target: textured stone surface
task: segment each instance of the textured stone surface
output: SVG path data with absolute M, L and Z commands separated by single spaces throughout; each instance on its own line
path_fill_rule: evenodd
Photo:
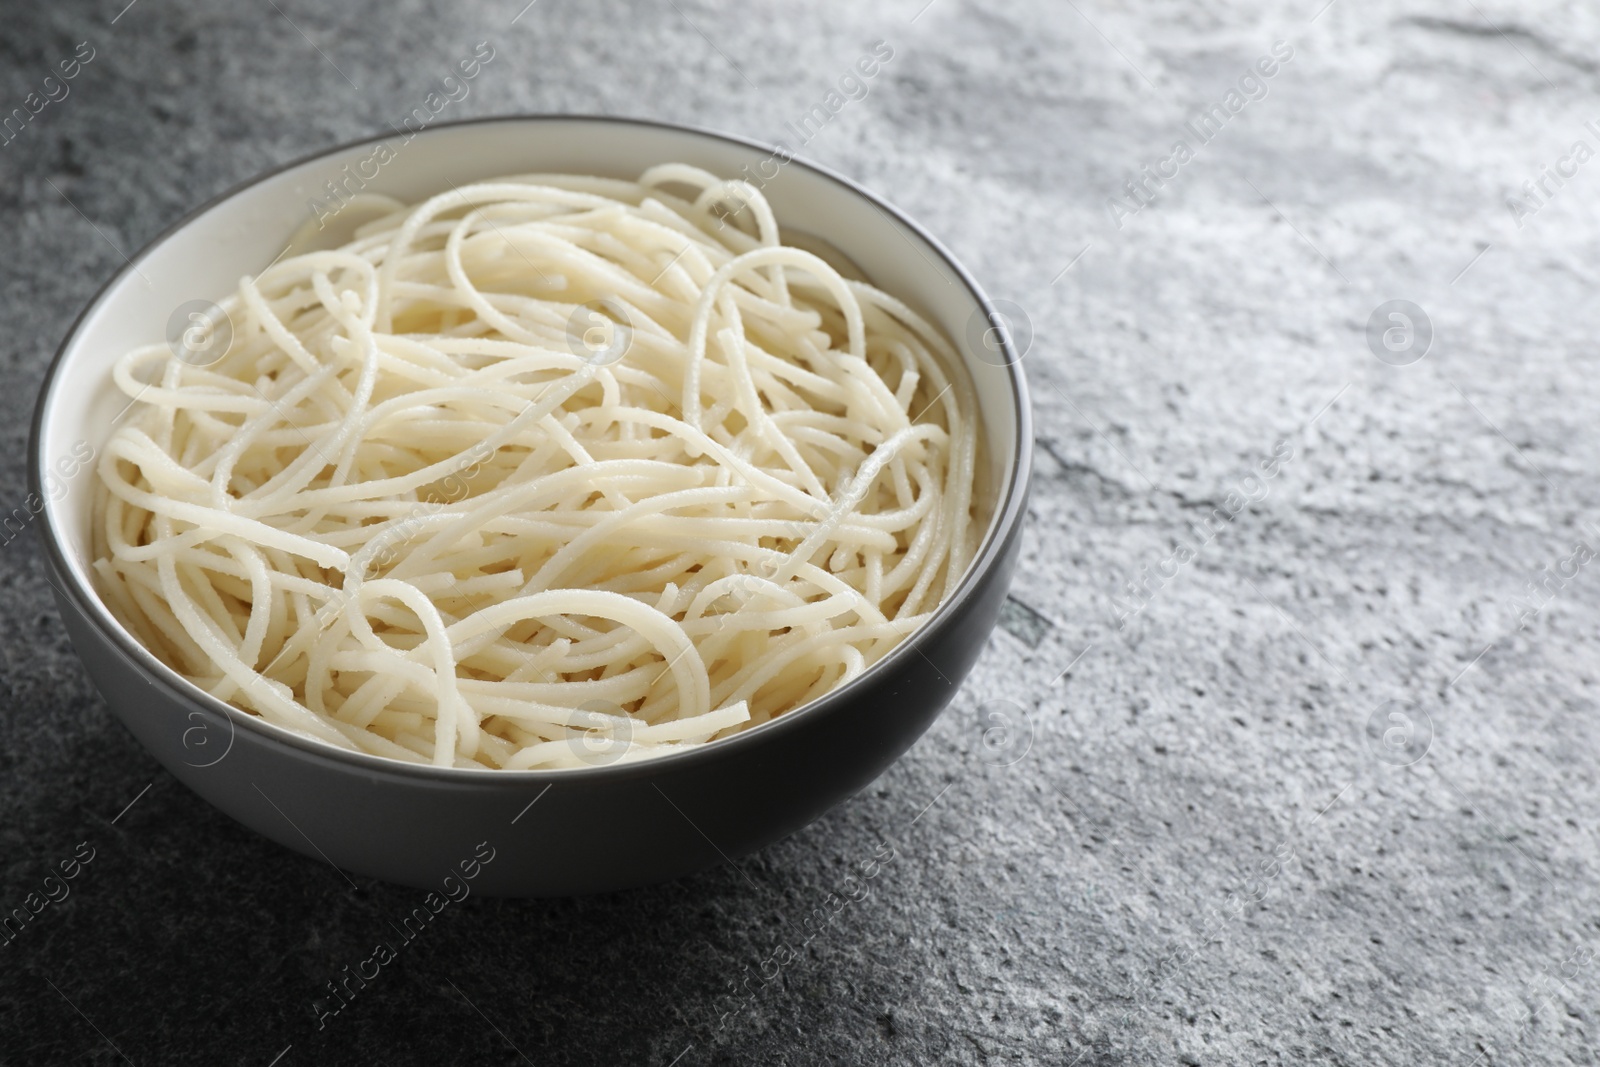
M 96 56 L 15 142 L 0 148 L 2 499 L 21 503 L 27 416 L 49 354 L 92 291 L 134 250 L 195 204 L 265 168 L 396 122 L 480 38 L 498 53 L 450 117 L 533 110 L 650 115 L 776 140 L 881 38 L 895 57 L 802 151 L 870 184 L 926 223 L 1031 323 L 1039 472 L 1015 607 L 947 716 L 877 784 L 800 834 L 740 863 L 649 890 L 586 899 L 456 905 L 321 1032 L 309 1005 L 325 981 L 361 960 L 419 894 L 356 882 L 247 833 L 176 785 L 109 718 L 64 639 L 31 534 L 0 547 L 0 646 L 9 698 L 0 717 L 0 907 L 13 908 L 83 841 L 96 851 L 65 899 L 0 948 L 0 1063 L 582 1063 L 1591 1064 L 1600 1038 L 1594 710 L 1600 578 L 1583 569 L 1521 627 L 1526 584 L 1595 537 L 1597 161 L 1511 211 L 1505 199 L 1595 134 L 1598 22 L 1591 6 L 1483 0 L 1348 0 L 1235 4 L 916 0 L 870 5 L 576 4 L 465 3 L 184 5 L 14 5 L 0 34 L 0 110 L 10 111 L 86 39 Z M 1391 298 L 1420 304 L 1437 334 L 1425 359 L 1391 367 L 1368 350 L 1368 316 Z M 1294 52 L 1207 144 L 1182 124 L 1226 95 L 1279 40 Z M 803 949 L 795 930 L 888 841 L 894 855 Z M 1189 151 L 1149 207 L 1108 206 L 1139 167 L 1164 165 L 1181 138 Z M 1257 498 L 1196 534 L 1235 489 Z M 717 1000 L 748 975 L 749 1001 Z M 1166 567 L 1181 539 L 1197 555 Z

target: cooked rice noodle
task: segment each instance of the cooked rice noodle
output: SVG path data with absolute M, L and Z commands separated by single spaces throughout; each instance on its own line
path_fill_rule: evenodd
M 278 725 L 344 748 L 441 766 L 530 769 L 649 757 L 734 734 L 808 703 L 862 673 L 928 618 L 961 579 L 974 551 L 975 402 L 948 340 L 904 304 L 780 240 L 772 210 L 754 187 L 675 163 L 650 169 L 636 182 L 537 174 L 467 185 L 367 223 L 344 248 L 285 256 L 222 302 L 234 335 L 222 358 L 205 366 L 162 343 L 130 351 L 114 367 L 115 384 L 140 403 L 101 453 L 94 536 L 96 582 L 112 611 L 153 654 L 209 693 Z

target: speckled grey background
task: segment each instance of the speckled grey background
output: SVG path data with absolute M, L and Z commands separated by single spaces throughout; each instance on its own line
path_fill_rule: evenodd
M 1038 466 L 1027 546 L 1005 626 L 943 720 L 876 785 L 803 832 L 729 868 L 643 891 L 569 901 L 469 901 L 453 908 L 321 1031 L 310 1002 L 418 901 L 416 892 L 341 876 L 244 831 L 176 785 L 106 715 L 56 621 L 32 532 L 0 545 L 0 640 L 8 698 L 0 718 L 0 911 L 17 907 L 83 842 L 95 851 L 70 890 L 0 948 L 0 1062 L 138 1064 L 511 1063 L 1594 1064 L 1600 1042 L 1594 697 L 1600 573 L 1574 564 L 1596 540 L 1596 202 L 1600 141 L 1600 21 L 1591 5 L 1466 0 L 1291 0 L 1233 5 L 1133 0 L 903 0 L 867 6 L 568 1 L 324 5 L 278 0 L 211 6 L 108 0 L 8 7 L 0 34 L 0 113 L 10 112 L 85 40 L 96 57 L 0 154 L 0 347 L 4 509 L 22 504 L 27 417 L 49 355 L 88 296 L 130 253 L 195 204 L 265 168 L 397 122 L 480 39 L 497 55 L 447 117 L 567 110 L 659 117 L 776 141 L 881 38 L 895 57 L 802 151 L 878 189 L 942 236 L 1014 315 L 1036 393 Z M 1373 310 L 1393 299 L 1421 307 L 1434 338 L 1393 353 L 1366 338 Z M 829 896 L 886 841 L 895 849 L 859 901 Z M 782 968 L 798 917 L 818 907 L 838 914 Z M 1184 122 L 1215 104 L 1221 129 L 1204 142 Z M 1275 45 L 1290 57 L 1239 87 Z

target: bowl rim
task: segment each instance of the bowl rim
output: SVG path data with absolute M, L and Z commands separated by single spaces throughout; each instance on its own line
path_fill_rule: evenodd
M 1028 387 L 1010 331 L 999 331 L 1016 428 L 1011 476 L 1001 490 L 988 531 L 958 587 L 934 611 L 931 618 L 854 679 L 801 706 L 738 734 L 659 756 L 573 768 L 508 769 L 444 767 L 345 749 L 282 727 L 210 695 L 158 659 L 125 629 L 70 567 L 49 498 L 42 490 L 42 429 L 59 381 L 58 370 L 87 318 L 100 307 L 112 290 L 161 244 L 214 207 L 289 170 L 389 138 L 388 132 L 348 141 L 282 163 L 225 188 L 160 231 L 110 275 L 78 313 L 46 367 L 30 425 L 27 472 L 29 491 L 42 502 L 39 528 L 50 568 L 63 577 L 66 588 L 55 587 L 87 619 L 99 638 L 172 699 L 197 705 L 228 720 L 231 732 L 252 731 L 262 743 L 284 745 L 307 757 L 320 757 L 359 771 L 429 779 L 438 783 L 527 785 L 647 777 L 777 741 L 826 709 L 849 699 L 853 692 L 919 651 L 928 633 L 950 621 L 995 566 L 1024 515 L 1032 464 L 1032 419 Z M 776 145 L 695 125 L 627 116 L 550 112 L 495 115 L 437 122 L 418 132 L 418 136 L 445 129 L 508 124 L 576 122 L 652 128 L 709 139 L 758 152 L 779 153 Z M 783 149 L 787 166 L 800 166 L 858 196 L 926 243 L 992 322 L 998 313 L 993 302 L 952 252 L 923 226 L 861 184 L 827 166 Z

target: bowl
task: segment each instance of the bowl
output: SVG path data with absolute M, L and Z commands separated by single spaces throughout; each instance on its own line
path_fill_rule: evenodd
M 923 229 L 859 184 L 767 145 L 689 127 L 604 117 L 524 116 L 447 123 L 343 145 L 252 179 L 199 208 L 157 237 L 108 281 L 74 323 L 47 372 L 32 425 L 28 473 L 50 578 L 67 633 L 110 710 L 174 777 L 231 817 L 290 849 L 349 872 L 428 889 L 470 876 L 473 893 L 531 896 L 607 891 L 670 879 L 736 859 L 793 832 L 868 785 L 912 745 L 953 698 L 995 625 L 1019 549 L 1030 471 L 1031 419 L 1020 359 L 998 312 L 952 255 Z M 878 285 L 922 312 L 957 344 L 976 392 L 983 429 L 976 498 L 987 510 L 986 529 L 967 575 L 928 622 L 862 675 L 821 698 L 735 736 L 646 761 L 537 772 L 418 766 L 338 748 L 292 733 L 211 697 L 146 651 L 114 618 L 90 581 L 88 549 L 94 463 L 127 401 L 108 380 L 111 363 L 132 346 L 161 339 L 183 306 L 223 298 L 242 276 L 263 270 L 309 222 L 325 217 L 334 187 L 418 201 L 456 184 L 520 172 L 559 171 L 633 178 L 650 165 L 673 160 L 760 182 L 781 224 L 840 254 Z

